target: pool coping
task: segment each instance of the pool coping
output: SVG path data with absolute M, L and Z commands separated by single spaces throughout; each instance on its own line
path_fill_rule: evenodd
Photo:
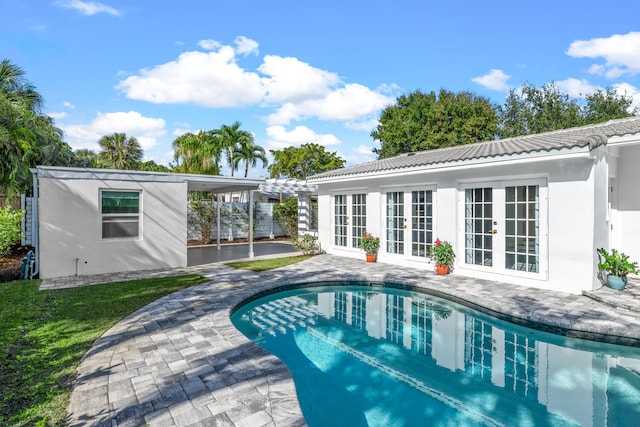
M 189 426 L 216 425 L 248 426 L 261 425 L 306 425 L 298 402 L 292 375 L 283 362 L 246 338 L 232 325 L 230 316 L 234 308 L 260 293 L 311 282 L 357 281 L 371 283 L 393 283 L 458 302 L 493 315 L 497 313 L 544 324 L 551 328 L 565 328 L 574 332 L 618 337 L 640 343 L 640 313 L 606 306 L 585 296 L 501 284 L 455 275 L 441 276 L 422 270 L 395 267 L 379 263 L 371 265 L 359 260 L 323 255 L 285 268 L 259 273 L 234 270 L 220 264 L 196 267 L 189 271 L 208 277 L 211 281 L 164 297 L 128 316 L 104 334 L 84 357 L 79 366 L 68 409 L 68 424 L 72 426 L 180 425 Z

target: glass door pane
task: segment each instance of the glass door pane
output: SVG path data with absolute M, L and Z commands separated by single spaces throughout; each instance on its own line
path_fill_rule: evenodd
M 404 192 L 389 192 L 387 195 L 387 203 L 386 210 L 387 214 L 386 223 L 386 236 L 387 252 L 389 253 L 404 254 Z
M 360 248 L 360 240 L 363 233 L 366 229 L 366 194 L 353 194 L 351 206 L 352 208 L 351 218 L 352 246 L 354 248 Z
M 465 190 L 465 263 L 486 266 L 493 266 L 493 190 L 490 186 L 486 188 L 473 188 Z
M 411 202 L 412 223 L 411 230 L 411 244 L 412 256 L 421 257 L 425 257 L 429 256 L 429 251 L 433 237 L 433 213 L 432 190 L 420 190 L 418 191 L 412 191 Z
M 347 197 L 346 195 L 334 195 L 334 244 L 337 246 L 347 246 L 347 205 L 346 201 Z
M 540 245 L 539 238 L 540 234 L 539 227 L 539 186 L 535 185 L 505 187 L 505 269 L 539 273 L 539 249 Z

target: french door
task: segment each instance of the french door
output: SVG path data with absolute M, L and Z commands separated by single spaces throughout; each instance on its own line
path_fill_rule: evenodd
M 434 193 L 432 189 L 417 189 L 397 191 L 386 191 L 385 196 L 385 237 L 386 253 L 395 254 L 407 258 L 425 258 L 429 256 L 429 250 L 433 242 L 434 217 L 433 215 Z
M 546 183 L 542 180 L 529 180 L 525 181 L 490 183 L 462 187 L 463 252 L 460 260 L 469 268 L 534 277 L 546 274 L 546 245 L 547 241 L 546 226 Z
M 366 193 L 349 193 L 347 194 L 337 194 L 333 196 L 333 205 L 334 209 L 333 220 L 333 245 L 348 248 L 360 248 L 360 239 L 366 228 Z

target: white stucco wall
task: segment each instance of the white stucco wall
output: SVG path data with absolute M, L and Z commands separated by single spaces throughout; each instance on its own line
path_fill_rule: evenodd
M 613 219 L 614 247 L 628 255 L 632 261 L 640 262 L 640 150 L 640 146 L 620 147 L 618 162 L 617 175 L 617 190 L 614 186 L 614 191 L 617 191 L 617 212 Z
M 82 275 L 151 269 L 183 267 L 187 265 L 187 225 L 186 216 L 187 184 L 183 183 L 66 179 L 39 178 L 39 205 L 40 277 L 44 279 L 58 277 L 73 276 L 77 272 Z M 100 189 L 125 190 L 141 190 L 140 204 L 141 208 L 141 239 L 117 239 L 103 240 L 101 236 Z
M 378 261 L 433 270 L 433 266 L 427 261 L 385 252 L 385 190 L 396 191 L 422 186 L 434 189 L 434 237 L 453 242 L 457 256 L 454 273 L 493 280 L 578 294 L 583 290 L 601 286 L 596 278 L 596 260 L 593 246 L 601 241 L 606 225 L 606 180 L 606 163 L 603 155 L 595 159 L 586 154 L 582 156 L 515 163 L 497 162 L 487 165 L 407 173 L 397 172 L 384 176 L 351 179 L 327 183 L 319 182 L 319 239 L 327 253 L 364 259 L 363 250 L 335 246 L 332 240 L 333 195 L 354 192 L 367 192 L 367 230 L 382 238 Z M 506 271 L 498 271 L 464 264 L 464 186 L 486 185 L 493 186 L 510 185 L 519 180 L 542 182 L 540 205 L 543 209 L 540 220 L 542 271 L 535 275 Z M 504 232 L 504 224 L 498 223 L 498 237 Z M 410 213 L 406 212 L 406 216 L 410 221 Z

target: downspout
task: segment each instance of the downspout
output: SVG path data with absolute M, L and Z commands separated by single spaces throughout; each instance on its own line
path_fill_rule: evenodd
M 33 197 L 32 208 L 33 212 L 32 217 L 32 227 L 33 237 L 32 237 L 35 254 L 35 264 L 33 274 L 34 277 L 39 274 L 40 261 L 39 238 L 39 203 L 38 182 L 37 175 L 38 173 L 37 168 L 31 168 L 30 171 L 33 177 Z

